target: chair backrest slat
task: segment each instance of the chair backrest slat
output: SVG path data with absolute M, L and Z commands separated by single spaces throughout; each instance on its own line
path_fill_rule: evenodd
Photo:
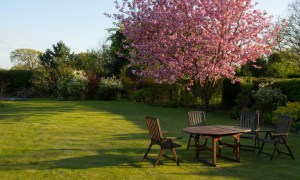
M 251 128 L 251 132 L 253 132 L 259 128 L 259 114 L 255 112 L 241 112 L 240 119 L 240 127 L 242 127 Z
M 154 117 L 146 116 L 146 120 L 147 126 L 149 133 L 150 139 L 153 141 L 158 143 L 161 142 L 163 137 L 162 136 L 162 132 L 160 126 L 159 119 Z
M 288 116 L 279 116 L 275 125 L 275 133 L 288 133 L 292 122 L 292 119 Z
M 205 112 L 203 111 L 190 111 L 192 112 L 188 112 L 189 124 L 190 127 L 195 126 L 206 126 Z

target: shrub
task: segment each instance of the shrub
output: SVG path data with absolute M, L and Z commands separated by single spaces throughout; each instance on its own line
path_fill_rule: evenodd
M 260 83 L 259 89 L 253 93 L 252 97 L 254 98 L 255 102 L 254 107 L 259 110 L 266 111 L 271 111 L 276 109 L 277 107 L 278 106 L 283 105 L 287 102 L 287 98 L 286 95 L 283 94 L 280 89 L 276 88 L 272 88 L 269 83 L 262 83 L 261 85 Z
M 123 88 L 123 86 L 122 82 L 114 77 L 110 77 L 106 78 L 101 78 L 100 81 L 97 91 L 97 93 L 96 98 L 102 100 L 115 100 L 119 97 L 118 96 Z
M 94 74 L 89 74 L 88 77 L 88 83 L 87 98 L 90 99 L 94 99 L 97 92 L 97 88 L 99 83 L 99 78 Z
M 300 129 L 300 102 L 290 102 L 285 105 L 287 106 L 281 106 L 276 109 L 273 113 L 273 117 L 272 122 L 274 122 L 276 121 L 276 117 L 282 115 L 287 115 L 291 117 L 293 119 L 292 126 L 297 131 L 299 131 Z
M 286 94 L 288 98 L 288 100 L 293 102 L 300 101 L 300 79 L 285 79 L 283 80 L 279 80 L 275 82 L 274 83 L 274 87 L 280 88 L 284 94 Z
M 36 89 L 39 95 L 39 96 L 44 97 L 49 97 L 53 92 L 53 87 L 52 87 L 50 82 L 51 76 L 51 72 L 46 70 L 46 69 L 41 67 L 41 68 L 36 69 L 33 73 L 32 83 L 34 88 Z
M 263 117 L 265 116 L 264 122 L 269 123 L 271 122 L 271 116 L 269 116 L 269 113 L 277 108 L 278 106 L 283 105 L 287 102 L 287 98 L 286 95 L 283 94 L 280 89 L 276 88 L 272 88 L 270 83 L 263 83 L 259 85 L 259 89 L 253 93 L 252 97 L 253 97 L 255 101 L 254 108 L 258 110 L 262 111 Z
M 246 109 L 251 106 L 250 105 L 252 92 L 253 85 L 251 79 L 244 79 L 240 84 L 241 90 L 239 94 L 237 96 L 235 100 L 236 106 L 235 106 L 230 110 L 229 114 L 230 118 L 236 119 L 239 118 L 239 117 L 241 110 Z
M 88 80 L 86 76 L 85 78 L 83 71 L 75 71 L 71 74 L 66 74 L 63 76 L 59 78 L 57 86 L 58 96 L 61 98 L 66 98 L 64 99 L 70 98 L 68 97 L 75 98 L 82 97 L 87 91 Z
M 237 96 L 241 90 L 241 88 L 240 83 L 238 83 L 232 84 L 230 79 L 224 79 L 222 89 L 222 104 L 224 109 L 230 109 L 236 105 L 235 100 Z
M 25 88 L 30 88 L 32 84 L 31 82 L 32 76 L 32 71 L 22 70 L 0 70 L 0 84 L 3 83 L 7 84 L 5 90 L 7 91 L 2 93 L 8 93 L 14 95 L 16 95 L 17 91 L 18 91 Z
M 152 98 L 152 94 L 151 89 L 147 88 L 142 88 L 142 89 L 135 91 L 130 95 L 130 100 L 137 102 L 151 103 L 149 102 L 153 101 Z

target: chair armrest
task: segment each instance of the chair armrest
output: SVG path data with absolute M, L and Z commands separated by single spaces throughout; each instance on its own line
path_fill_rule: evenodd
M 179 137 L 165 137 L 162 139 L 168 140 L 181 139 L 183 138 Z
M 276 130 L 270 129 L 259 129 L 258 132 L 262 132 L 263 134 L 263 132 L 268 133 L 274 132 Z
M 271 133 L 272 136 L 287 136 L 289 134 L 287 133 Z

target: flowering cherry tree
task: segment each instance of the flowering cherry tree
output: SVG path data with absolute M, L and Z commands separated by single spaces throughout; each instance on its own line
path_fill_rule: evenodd
M 254 61 L 263 54 L 267 55 L 271 53 L 271 47 L 276 43 L 275 39 L 281 27 L 279 25 L 273 26 L 271 22 L 273 16 L 268 16 L 266 12 L 262 12 L 253 8 L 257 3 L 253 5 L 251 0 L 121 0 L 122 3 L 116 0 L 115 3 L 119 13 L 112 16 L 119 21 L 120 21 L 125 34 L 131 45 L 124 47 L 130 49 L 130 65 L 138 66 L 140 70 L 136 72 L 138 75 L 152 77 L 159 83 L 164 82 L 173 83 L 185 81 L 187 88 L 193 85 L 199 86 L 200 94 L 206 109 L 209 105 L 209 101 L 220 83 L 225 78 L 229 78 L 236 81 L 235 73 L 235 69 L 249 61 Z

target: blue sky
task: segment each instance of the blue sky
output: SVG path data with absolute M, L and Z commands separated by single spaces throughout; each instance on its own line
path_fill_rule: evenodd
M 43 52 L 48 48 L 52 48 L 52 45 L 61 40 L 75 52 L 75 53 L 84 52 L 88 49 L 97 48 L 100 43 L 104 42 L 108 35 L 106 29 L 114 27 L 112 19 L 107 18 L 104 14 L 106 12 L 111 13 L 116 12 L 114 5 L 114 0 L 0 0 L 0 68 L 10 68 L 11 66 L 9 55 L 11 51 L 21 48 L 26 48 L 35 49 Z M 258 9 L 265 10 L 276 17 L 284 15 L 284 14 L 288 4 L 294 0 L 258 0 L 259 4 Z

